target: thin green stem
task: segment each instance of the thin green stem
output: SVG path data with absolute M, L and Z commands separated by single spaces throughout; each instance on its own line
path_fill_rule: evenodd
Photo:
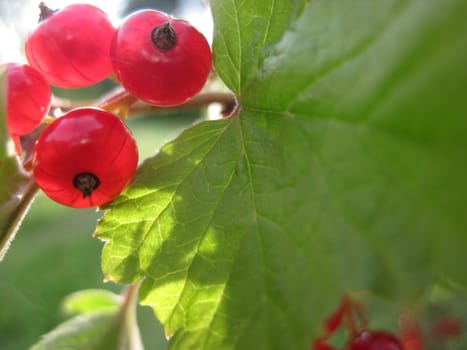
M 32 202 L 38 190 L 37 184 L 31 177 L 22 189 L 23 190 L 9 201 L 0 207 L 0 214 L 5 215 L 7 226 L 0 238 L 0 261 L 2 261 L 20 225 Z

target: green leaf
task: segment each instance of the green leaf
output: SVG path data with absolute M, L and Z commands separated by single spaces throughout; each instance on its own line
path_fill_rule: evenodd
M 256 75 L 262 52 L 266 46 L 279 40 L 287 26 L 303 9 L 308 0 L 279 1 L 275 0 L 251 1 L 237 1 L 233 0 L 221 1 L 211 1 L 212 11 L 216 20 L 215 40 L 213 44 L 213 48 L 216 70 L 233 92 L 240 94 L 252 78 Z
M 0 261 L 2 260 L 12 241 L 20 224 L 30 205 L 37 191 L 37 187 L 31 178 L 20 171 L 15 155 L 10 153 L 8 147 L 10 141 L 8 135 L 6 125 L 6 116 L 5 93 L 6 89 L 5 72 L 6 65 L 0 66 Z
M 232 119 L 202 123 L 187 131 L 143 164 L 132 186 L 115 202 L 99 223 L 96 236 L 106 241 L 102 259 L 103 271 L 109 280 L 126 283 L 144 278 L 141 293 L 142 303 L 152 306 L 171 338 L 171 349 L 308 349 L 314 336 L 319 335 L 323 318 L 336 306 L 342 292 L 368 290 L 404 305 L 434 284 L 448 281 L 467 286 L 464 264 L 467 258 L 467 193 L 465 153 L 467 149 L 467 89 L 466 2 L 453 0 L 441 3 L 423 1 L 318 1 L 308 2 L 277 0 L 256 2 L 216 0 L 212 2 L 215 25 L 214 50 L 218 74 L 238 96 L 241 104 L 240 114 Z
M 136 298 L 139 285 L 134 285 L 128 287 L 122 303 L 116 307 L 94 308 L 98 311 L 90 311 L 87 307 L 83 314 L 74 317 L 64 322 L 47 334 L 42 337 L 39 342 L 34 345 L 30 350 L 100 350 L 104 349 L 127 350 L 142 350 L 143 348 L 139 332 L 136 321 Z M 76 294 L 68 299 L 68 303 L 80 304 L 83 307 L 83 301 L 105 299 L 108 304 L 111 298 L 109 294 L 105 295 L 102 291 L 97 291 L 84 291 L 80 294 Z
M 79 314 L 88 314 L 103 310 L 118 308 L 121 304 L 121 297 L 107 290 L 95 289 L 89 289 L 87 290 L 81 290 L 68 295 L 63 302 L 62 307 L 65 313 L 70 315 Z
M 109 310 L 105 311 L 100 311 L 84 315 L 77 316 L 63 323 L 55 329 L 46 335 L 36 344 L 30 350 L 74 350 L 83 349 L 90 350 L 113 349 L 120 349 L 118 345 L 120 329 L 122 324 L 117 321 L 118 310 Z

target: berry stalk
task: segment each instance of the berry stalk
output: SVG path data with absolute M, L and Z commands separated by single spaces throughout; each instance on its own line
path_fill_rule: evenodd
M 118 89 L 103 99 L 96 106 L 100 108 L 118 114 L 121 118 L 135 116 L 142 113 L 154 112 L 156 114 L 160 112 L 174 111 L 196 109 L 204 108 L 213 103 L 217 103 L 221 105 L 221 111 L 222 117 L 229 117 L 237 107 L 237 101 L 234 95 L 229 92 L 209 92 L 201 93 L 184 103 L 176 106 L 167 107 L 150 104 L 140 100 L 125 90 Z M 93 101 L 71 101 L 54 97 L 52 105 L 52 109 L 59 109 L 64 112 L 84 106 L 94 105 Z

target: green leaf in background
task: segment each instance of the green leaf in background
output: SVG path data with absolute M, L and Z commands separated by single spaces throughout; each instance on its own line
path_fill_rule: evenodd
M 105 311 L 99 311 L 83 315 L 77 316 L 63 323 L 46 335 L 29 350 L 71 350 L 86 349 L 91 350 L 114 349 L 120 349 L 118 345 L 121 323 L 117 321 L 118 310 L 109 310 Z
M 0 204 L 0 261 L 2 260 L 23 218 L 26 213 L 33 198 L 37 191 L 37 188 L 33 180 L 21 173 L 14 154 L 10 154 L 8 147 L 8 135 L 6 125 L 6 106 L 5 102 L 6 92 L 6 80 L 5 76 L 6 66 L 1 64 L 0 69 Z
M 62 308 L 66 314 L 70 315 L 85 314 L 93 313 L 97 311 L 116 309 L 121 306 L 121 297 L 107 290 L 99 289 L 89 289 L 87 290 L 81 290 L 68 295 L 62 303 Z
M 171 349 L 308 349 L 312 340 L 321 330 L 322 319 L 336 306 L 342 293 L 366 289 L 404 305 L 436 282 L 450 281 L 466 286 L 465 262 L 467 258 L 467 192 L 465 155 L 467 150 L 467 41 L 466 2 L 453 0 L 441 3 L 429 1 L 294 1 L 284 0 L 253 2 L 212 0 L 215 25 L 214 48 L 216 71 L 238 96 L 241 104 L 240 114 L 232 119 L 202 123 L 187 131 L 143 164 L 132 186 L 113 204 L 100 222 L 95 235 L 106 242 L 101 263 L 107 279 L 127 284 L 143 278 L 141 302 L 152 306 L 171 338 Z
M 135 308 L 138 285 L 128 287 L 121 304 L 120 302 L 109 308 L 110 301 L 115 299 L 115 294 L 101 290 L 90 290 L 77 292 L 65 300 L 65 304 L 82 313 L 64 322 L 42 337 L 30 350 L 102 350 L 106 349 L 113 350 L 142 350 L 143 348 L 136 322 L 136 312 Z M 90 305 L 95 306 L 92 312 Z

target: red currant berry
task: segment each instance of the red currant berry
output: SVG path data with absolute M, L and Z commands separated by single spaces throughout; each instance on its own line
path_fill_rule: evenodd
M 52 85 L 64 88 L 77 88 L 92 85 L 106 78 L 113 71 L 109 56 L 110 43 L 115 29 L 106 13 L 94 6 L 86 4 L 72 4 L 56 11 L 50 10 L 41 2 L 41 19 L 39 24 L 27 39 L 25 47 L 26 55 L 30 64 L 41 72 Z
M 387 332 L 383 331 L 363 331 L 352 338 L 347 349 L 352 350 L 403 350 L 402 346 L 399 340 L 393 335 Z
M 437 320 L 433 326 L 431 330 L 431 335 L 435 337 L 436 339 L 441 340 L 445 340 L 452 337 L 456 337 L 462 335 L 463 325 L 461 319 L 451 316 L 444 316 Z
M 205 37 L 185 20 L 175 19 L 163 13 L 153 10 L 142 10 L 127 17 L 116 31 L 111 44 L 110 55 L 116 76 L 125 89 L 138 98 L 152 104 L 166 106 L 181 104 L 199 92 L 204 85 L 211 70 L 212 62 L 211 49 Z
M 28 65 L 12 63 L 6 64 L 6 101 L 7 127 L 10 134 L 18 136 L 24 135 L 35 129 L 48 112 L 51 100 L 51 91 L 49 85 L 41 73 Z
M 335 347 L 332 346 L 328 344 L 324 341 L 320 340 L 316 341 L 315 341 L 313 345 L 313 350 L 335 350 Z
M 55 121 L 42 132 L 35 146 L 33 158 L 33 175 L 38 185 L 51 199 L 68 206 L 78 208 L 100 206 L 113 200 L 131 181 L 135 175 L 138 159 L 137 146 L 131 133 L 122 121 L 109 112 L 95 108 L 78 108 L 67 113 Z

